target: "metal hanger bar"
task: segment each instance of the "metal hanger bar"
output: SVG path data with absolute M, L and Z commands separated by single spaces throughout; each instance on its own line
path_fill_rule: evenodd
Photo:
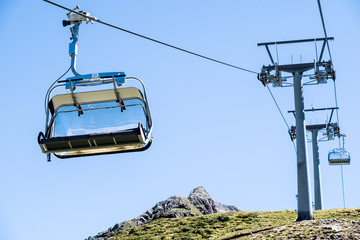
M 305 112 L 314 111 L 320 111 L 327 110 L 331 110 L 333 111 L 335 109 L 339 109 L 339 107 L 333 107 L 329 108 L 319 108 L 315 109 L 315 108 L 310 109 L 306 109 L 304 110 Z M 288 111 L 288 113 L 292 113 L 296 111 L 295 110 L 292 110 Z
M 74 104 L 75 108 L 76 107 L 78 114 L 79 118 L 82 113 L 83 115 L 83 112 L 81 106 L 78 102 L 76 97 L 73 91 L 74 89 L 72 85 L 72 83 L 70 80 L 70 86 L 71 96 L 73 100 Z
M 123 72 L 103 72 L 105 73 L 87 74 L 81 75 L 69 77 L 65 80 L 58 81 L 59 83 L 73 81 L 80 81 L 86 79 L 98 79 L 118 77 L 126 77 L 126 74 Z
M 312 131 L 315 130 L 319 130 L 323 129 L 327 127 L 327 124 L 316 124 L 314 125 L 306 125 L 306 130 Z
M 331 124 L 331 123 L 327 124 L 318 124 L 310 125 L 306 125 L 306 130 L 311 131 L 315 130 L 319 130 L 327 128 L 327 126 Z M 333 122 L 332 124 L 334 124 Z
M 312 38 L 314 39 L 310 39 L 294 40 L 284 41 L 272 42 L 258 43 L 257 46 L 271 45 L 280 44 L 285 44 L 298 43 L 305 42 L 322 41 L 326 41 L 326 38 L 314 38 L 316 39 Z M 327 40 L 334 40 L 334 37 L 328 37 Z
M 269 56 L 272 63 L 273 65 L 274 63 L 274 61 L 268 47 L 268 45 L 265 45 L 267 51 Z
M 117 90 L 116 86 L 115 77 L 113 77 L 113 80 L 114 92 L 118 102 L 121 108 L 121 112 L 122 111 L 126 109 L 124 103 L 124 102 L 119 93 Z
M 324 41 L 323 44 L 320 55 L 318 63 L 319 62 L 321 62 L 325 48 L 326 44 L 326 41 Z
M 332 109 L 331 114 L 329 120 L 329 125 L 331 121 L 333 115 L 334 109 Z

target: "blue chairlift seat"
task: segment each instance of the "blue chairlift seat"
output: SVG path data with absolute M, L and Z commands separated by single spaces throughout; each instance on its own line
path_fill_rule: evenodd
M 145 87 L 142 93 L 138 88 L 132 87 L 115 88 L 113 89 L 101 90 L 75 93 L 56 95 L 48 102 L 47 111 L 49 116 L 45 133 L 40 132 L 38 136 L 38 142 L 43 153 L 50 154 L 52 153 L 59 158 L 66 158 L 115 153 L 139 151 L 143 151 L 149 148 L 151 144 L 152 132 L 152 123 L 151 116 L 146 96 Z M 121 97 L 121 105 L 119 102 L 119 97 Z
M 346 149 L 341 148 L 337 148 L 335 149 L 334 149 L 328 153 L 328 159 L 329 165 L 349 165 L 351 159 L 349 151 L 344 150 Z

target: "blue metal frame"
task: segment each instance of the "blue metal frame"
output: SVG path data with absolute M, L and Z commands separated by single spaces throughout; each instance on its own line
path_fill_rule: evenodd
M 125 80 L 126 74 L 123 72 L 105 72 L 103 73 L 87 74 L 70 77 L 66 78 L 65 83 L 67 91 L 68 90 L 70 90 L 70 81 L 73 87 L 75 87 L 75 85 L 87 86 L 103 84 L 112 83 L 114 78 L 117 85 L 120 86 L 124 84 L 125 84 Z
M 78 43 L 79 27 L 81 23 L 82 22 L 75 22 L 73 27 L 70 28 L 70 29 L 72 36 L 72 40 L 73 40 L 69 45 L 69 54 L 71 57 L 71 69 L 75 76 L 80 75 L 76 70 L 76 59 L 78 48 Z
M 85 74 L 83 75 L 77 72 L 76 67 L 76 60 L 78 49 L 79 29 L 81 22 L 75 22 L 73 27 L 70 28 L 72 36 L 72 41 L 69 45 L 69 54 L 71 57 L 71 70 L 75 76 L 66 78 L 66 89 L 70 91 L 71 85 L 75 88 L 75 85 L 89 86 L 110 83 L 112 83 L 114 78 L 118 86 L 125 84 L 125 78 L 126 74 L 123 72 L 107 72 L 91 74 Z

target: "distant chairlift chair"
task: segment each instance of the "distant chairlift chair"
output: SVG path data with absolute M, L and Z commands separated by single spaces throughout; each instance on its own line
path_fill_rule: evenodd
M 329 165 L 349 165 L 351 160 L 349 151 L 344 150 L 346 149 L 341 148 L 337 148 L 332 150 L 328 153 L 328 159 Z
M 343 142 L 342 144 L 342 148 L 336 148 L 328 152 L 328 159 L 329 165 L 349 165 L 351 160 L 350 153 L 349 151 L 345 150 L 345 139 L 346 135 L 342 134 L 340 134 L 339 137 L 342 137 Z

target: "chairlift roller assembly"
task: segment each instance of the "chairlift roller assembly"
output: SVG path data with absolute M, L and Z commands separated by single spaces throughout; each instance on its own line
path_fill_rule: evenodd
M 259 43 L 258 46 L 265 46 L 272 64 L 273 65 L 263 66 L 260 73 L 258 75 L 258 80 L 260 80 L 265 87 L 268 83 L 272 83 L 274 87 L 282 87 L 286 84 L 287 78 L 282 76 L 281 72 L 285 72 L 292 73 L 298 70 L 307 71 L 314 68 L 314 74 L 308 76 L 311 79 L 315 79 L 317 82 L 317 84 L 326 83 L 329 78 L 335 81 L 335 71 L 331 60 L 327 61 L 322 60 L 325 47 L 326 43 L 330 40 L 334 40 L 333 36 L 327 38 L 323 38 L 307 39 L 286 41 L 274 42 Z M 315 42 L 320 41 L 324 42 L 321 50 L 320 57 L 312 63 L 289 64 L 283 65 L 279 65 L 274 59 L 270 52 L 269 47 L 271 45 L 276 45 L 294 43 L 311 42 Z
M 79 74 L 76 69 L 76 62 L 79 27 L 82 22 L 92 22 L 94 18 L 87 12 L 79 11 L 80 15 L 71 12 L 67 14 L 68 20 L 63 22 L 63 26 L 74 25 L 70 28 L 72 36 L 72 41 L 69 46 L 69 54 L 71 58 L 71 70 L 75 76 L 69 77 L 64 80 L 59 80 L 49 88 L 45 98 L 46 104 L 46 117 L 45 132 L 40 132 L 38 136 L 38 142 L 43 153 L 47 154 L 49 162 L 51 153 L 60 158 L 68 158 L 104 154 L 142 151 L 147 149 L 151 146 L 153 124 L 144 84 L 140 79 L 126 76 L 124 72 L 110 72 L 90 74 Z M 55 90 L 68 90 L 63 94 L 54 94 Z M 129 84 L 134 84 L 141 87 L 125 87 Z M 104 85 L 111 86 L 104 90 Z M 79 9 L 78 5 L 74 11 Z

